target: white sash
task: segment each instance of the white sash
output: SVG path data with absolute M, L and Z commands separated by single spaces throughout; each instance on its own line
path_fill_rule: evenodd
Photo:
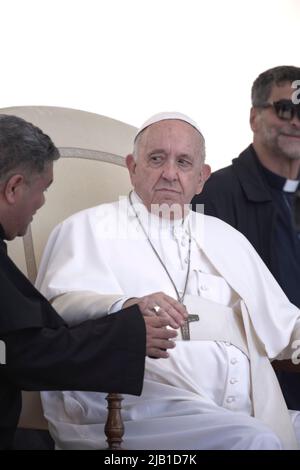
M 229 307 L 210 301 L 198 296 L 186 295 L 184 299 L 184 303 L 189 313 L 189 314 L 198 315 L 200 321 L 193 321 L 189 323 L 190 335 L 190 340 L 205 340 L 229 342 L 238 348 L 249 357 L 249 355 L 243 323 L 242 317 L 240 313 Z M 177 339 L 183 339 L 180 332 Z

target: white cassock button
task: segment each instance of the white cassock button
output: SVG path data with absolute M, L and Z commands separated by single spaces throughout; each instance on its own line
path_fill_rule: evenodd
M 184 264 L 188 264 L 188 258 L 185 258 L 184 262 L 186 263 Z
M 229 403 L 231 403 L 235 401 L 235 397 L 233 396 L 229 396 L 226 398 L 226 402 Z
M 209 288 L 205 285 L 202 284 L 200 287 L 201 290 L 203 291 L 207 291 Z
M 234 365 L 235 364 L 239 361 L 235 358 L 232 358 L 230 361 L 230 363 Z
M 181 246 L 184 247 L 186 246 L 186 240 L 184 237 L 181 242 Z
M 238 382 L 239 381 L 235 378 L 231 378 L 230 380 L 230 384 L 234 384 Z

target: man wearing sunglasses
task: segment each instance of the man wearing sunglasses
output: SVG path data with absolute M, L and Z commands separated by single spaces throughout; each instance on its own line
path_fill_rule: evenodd
M 261 73 L 254 82 L 252 88 L 252 106 L 250 114 L 250 123 L 253 133 L 253 143 L 236 158 L 231 165 L 215 172 L 206 184 L 202 193 L 193 199 L 193 207 L 196 208 L 196 204 L 204 204 L 205 214 L 216 216 L 227 222 L 244 234 L 253 245 L 284 291 L 291 302 L 300 307 L 300 240 L 299 228 L 295 226 L 294 208 L 298 206 L 297 193 L 299 188 L 300 170 L 300 68 L 292 66 L 279 66 Z M 278 377 L 289 408 L 300 409 L 300 375 L 279 371 Z

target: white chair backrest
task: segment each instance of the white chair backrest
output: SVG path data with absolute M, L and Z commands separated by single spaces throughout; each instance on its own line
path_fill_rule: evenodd
M 49 235 L 53 227 L 70 215 L 82 209 L 106 202 L 116 200 L 121 195 L 126 195 L 130 189 L 130 182 L 127 170 L 125 166 L 125 156 L 132 151 L 132 146 L 136 128 L 122 122 L 92 113 L 65 108 L 36 106 L 1 108 L 0 113 L 20 116 L 36 125 L 49 135 L 59 149 L 62 157 L 54 166 L 54 182 L 46 194 L 47 202 L 36 215 L 27 234 L 24 238 L 24 247 L 21 239 L 17 239 L 9 244 L 9 254 L 24 273 L 34 282 L 38 265 L 44 248 Z
M 47 202 L 36 215 L 25 237 L 16 239 L 9 243 L 8 253 L 21 270 L 34 282 L 41 256 L 49 235 L 53 227 L 70 215 L 82 209 L 118 199 L 119 195 L 126 195 L 130 189 L 130 183 L 128 173 L 125 164 L 125 155 L 132 151 L 132 144 L 136 129 L 128 124 L 96 114 L 64 108 L 39 106 L 35 107 L 26 106 L 5 108 L 0 109 L 0 113 L 19 116 L 41 128 L 44 132 L 50 136 L 60 151 L 62 158 L 54 164 L 54 183 L 49 189 L 46 195 Z M 18 427 L 47 429 L 47 423 L 43 415 L 39 392 L 23 392 L 23 407 Z

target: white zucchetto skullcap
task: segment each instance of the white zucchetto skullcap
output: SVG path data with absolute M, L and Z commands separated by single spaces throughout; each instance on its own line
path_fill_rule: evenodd
M 186 122 L 192 126 L 199 132 L 203 139 L 203 135 L 201 131 L 196 122 L 186 115 L 178 112 L 162 112 L 157 114 L 156 114 L 151 117 L 143 123 L 141 127 L 138 130 L 135 136 L 134 140 L 136 140 L 137 136 L 145 129 L 151 125 L 158 122 L 165 120 L 180 120 Z

